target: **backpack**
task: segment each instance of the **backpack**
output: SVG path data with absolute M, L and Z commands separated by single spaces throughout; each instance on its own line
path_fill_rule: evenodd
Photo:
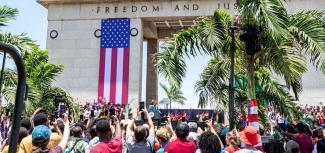
M 317 151 L 320 153 L 325 153 L 325 138 L 321 138 L 317 143 Z
M 149 141 L 145 142 L 148 144 L 149 144 L 151 152 L 151 153 L 155 153 L 154 149 L 153 148 L 153 147 Z M 126 148 L 127 149 L 126 152 L 126 153 L 130 153 L 128 149 Z
M 73 150 L 77 143 L 83 139 L 79 139 L 77 140 L 76 141 L 72 147 L 70 148 L 65 149 L 64 153 L 74 153 L 74 151 Z

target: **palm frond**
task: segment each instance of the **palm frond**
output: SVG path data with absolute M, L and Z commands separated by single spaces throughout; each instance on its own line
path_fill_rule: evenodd
M 175 51 L 177 50 L 169 50 L 169 48 L 162 47 L 163 51 L 154 55 L 154 60 L 156 64 L 155 64 L 157 68 L 159 74 L 161 74 L 170 84 L 174 84 L 178 86 L 180 86 L 182 82 L 182 78 L 185 76 L 186 70 L 186 66 L 184 57 L 180 55 Z M 170 44 L 164 44 L 167 45 L 172 45 Z
M 63 70 L 63 65 L 57 64 L 59 65 L 53 64 L 48 62 L 48 51 L 44 50 L 36 49 L 36 47 L 33 51 L 28 54 L 28 56 L 25 56 L 24 61 L 25 66 L 26 64 L 26 73 L 27 77 L 32 78 L 33 78 L 34 84 L 41 88 L 42 87 L 50 86 L 52 82 Z
M 15 19 L 18 14 L 18 10 L 15 8 L 10 7 L 5 5 L 6 6 L 0 6 L 0 26 L 6 26 L 6 23 L 11 20 Z
M 262 50 L 258 57 L 260 59 L 259 60 L 256 66 L 257 69 L 262 66 L 266 66 L 280 76 L 287 82 L 290 84 L 294 82 L 299 78 L 307 71 L 305 59 L 305 57 L 300 54 L 300 50 L 289 42 L 284 41 L 280 45 L 280 46 L 273 48 L 268 48 L 264 50 Z
M 196 83 L 195 85 L 196 91 L 199 95 L 199 104 L 198 102 L 199 107 L 206 107 L 209 101 L 213 101 L 217 104 L 225 104 L 227 100 L 227 96 L 224 94 L 224 90 L 227 89 L 226 81 L 229 76 L 229 70 L 228 72 L 230 62 L 228 58 L 226 58 L 221 55 L 216 57 L 215 57 L 209 61 L 208 65 L 204 68 L 203 72 L 200 74 L 200 78 Z
M 228 11 L 224 10 L 216 9 L 214 13 L 214 14 L 213 18 L 207 17 L 203 17 L 199 19 L 199 22 L 197 28 L 199 36 L 200 44 L 199 48 L 200 48 L 204 51 L 206 51 L 202 53 L 209 54 L 215 54 L 219 52 L 223 52 L 226 50 L 222 50 L 225 44 L 225 40 L 227 39 L 229 26 L 231 22 L 232 18 L 229 13 Z
M 8 103 L 14 104 L 16 95 L 17 86 L 17 82 L 18 78 L 17 79 L 17 74 L 15 71 L 8 69 L 4 71 L 4 75 L 2 91 L 3 95 L 5 99 Z M 27 101 L 37 101 L 41 98 L 40 97 L 39 91 L 30 79 L 25 80 L 27 81 L 28 88 Z
M 17 73 L 14 71 L 9 69 L 5 69 L 7 70 L 4 70 L 3 79 L 3 83 L 2 90 L 1 90 L 5 100 L 8 102 L 6 103 L 12 103 L 12 105 L 15 101 L 16 92 L 17 86 Z
M 228 12 L 219 10 L 216 10 L 213 18 L 209 17 L 203 17 L 199 18 L 198 24 L 191 27 L 187 29 L 184 29 L 179 32 L 175 34 L 171 40 L 164 43 L 161 47 L 161 52 L 154 55 L 154 59 L 159 73 L 172 84 L 181 85 L 182 79 L 185 75 L 186 71 L 185 59 L 185 55 L 189 57 L 206 54 L 208 55 L 217 54 L 217 52 L 228 51 L 223 49 L 225 45 L 229 45 L 229 41 L 227 33 L 227 26 L 230 22 L 231 18 Z
M 35 41 L 31 40 L 25 33 L 16 35 L 11 33 L 0 33 L 0 41 L 14 45 L 18 47 L 22 53 L 20 54 L 24 55 L 24 54 L 32 51 L 33 49 L 38 47 L 35 43 Z
M 296 14 L 291 15 L 290 18 L 289 30 L 290 32 L 293 36 L 296 43 L 295 45 L 300 47 L 302 54 L 305 53 L 305 54 L 310 56 L 311 58 L 311 62 L 324 73 L 325 73 L 325 20 L 324 22 L 325 16 L 325 12 L 323 11 L 309 10 L 311 11 L 303 11 Z
M 302 82 L 301 78 L 297 78 L 297 79 L 291 82 L 287 82 L 287 83 L 290 87 L 290 89 L 292 89 L 293 94 L 294 92 L 295 100 L 299 101 L 297 100 L 299 100 L 299 95 L 302 91 L 303 89 Z
M 37 84 L 41 86 L 49 86 L 55 78 L 57 76 L 63 71 L 63 65 L 58 65 L 47 63 L 46 64 L 40 65 L 34 69 L 36 70 L 34 71 L 30 74 L 30 76 L 35 78 L 34 82 L 35 81 L 37 81 Z
M 258 26 L 256 27 L 262 28 L 262 32 L 268 33 L 264 35 L 270 36 L 271 40 L 275 40 L 278 41 L 289 33 L 287 32 L 286 28 L 288 23 L 288 15 L 286 10 L 283 5 L 281 0 L 237 0 L 236 3 L 236 9 L 237 9 L 240 16 L 241 20 L 244 24 L 253 25 Z
M 257 80 L 258 84 L 260 85 L 262 90 L 257 92 L 258 97 L 261 97 L 258 99 L 263 99 L 267 101 L 269 106 L 271 106 L 278 112 L 288 117 L 292 118 L 299 117 L 299 112 L 296 106 L 295 100 L 290 94 L 285 86 L 280 84 L 277 80 L 277 79 L 273 78 L 270 74 L 266 69 L 263 69 L 256 72 Z
M 164 92 L 168 95 L 169 90 L 167 86 L 161 83 L 160 82 L 160 86 L 164 91 Z

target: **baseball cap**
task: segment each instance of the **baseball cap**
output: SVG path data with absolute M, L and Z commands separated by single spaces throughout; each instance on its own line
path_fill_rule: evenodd
M 37 126 L 33 129 L 32 134 L 32 138 L 33 140 L 40 139 L 45 139 L 45 140 L 49 139 L 51 134 L 51 130 L 46 126 L 42 125 L 38 125 L 40 126 Z

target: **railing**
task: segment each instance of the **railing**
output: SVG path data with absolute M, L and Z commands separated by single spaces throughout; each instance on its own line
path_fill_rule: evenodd
M 16 95 L 15 99 L 14 112 L 13 114 L 11 131 L 9 135 L 9 153 L 16 153 L 18 140 L 19 138 L 19 134 L 21 115 L 24 108 L 24 100 L 26 85 L 26 79 L 23 61 L 21 56 L 20 55 L 20 51 L 15 47 L 9 44 L 4 43 L 0 41 L 0 51 L 2 51 L 6 54 L 9 54 L 14 61 L 16 65 L 17 70 L 18 80 Z

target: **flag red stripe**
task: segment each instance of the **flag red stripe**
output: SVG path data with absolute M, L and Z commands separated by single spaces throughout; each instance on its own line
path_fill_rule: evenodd
M 117 67 L 117 48 L 112 48 L 111 66 L 111 72 L 110 89 L 110 99 L 109 97 L 110 101 L 108 102 L 115 104 L 116 102 L 116 83 Z
M 248 114 L 248 122 L 258 122 L 258 114 Z
M 124 54 L 123 61 L 123 77 L 122 81 L 123 79 L 122 90 L 122 99 L 121 103 L 123 104 L 127 104 L 128 102 L 128 84 L 129 72 L 128 74 L 129 70 L 129 48 L 124 48 L 124 52 L 123 56 Z
M 100 57 L 99 70 L 99 74 L 98 89 L 98 102 L 102 102 L 100 98 L 100 97 L 103 98 L 104 90 L 104 80 L 105 68 L 105 64 L 106 50 L 105 48 L 101 48 L 100 51 Z
M 257 102 L 256 99 L 252 99 L 248 102 L 250 102 L 250 107 L 257 106 Z

